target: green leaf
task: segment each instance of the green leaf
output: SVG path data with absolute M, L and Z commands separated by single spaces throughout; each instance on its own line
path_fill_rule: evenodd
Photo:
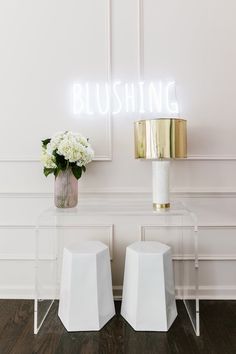
M 45 148 L 49 142 L 50 144 L 51 139 L 49 137 L 48 139 L 42 140 L 42 143 Z
M 46 168 L 45 166 L 44 171 L 44 175 L 47 177 L 49 174 L 54 173 L 55 169 L 51 168 Z
M 65 160 L 64 156 L 58 154 L 54 152 L 55 159 L 56 161 L 56 165 L 57 165 L 59 169 L 64 171 L 68 167 L 67 164 L 67 160 Z
M 82 173 L 82 168 L 79 166 L 75 165 L 73 166 L 72 167 L 72 171 L 74 175 L 77 180 L 81 177 Z
M 86 172 L 86 168 L 83 164 L 82 168 L 83 172 Z

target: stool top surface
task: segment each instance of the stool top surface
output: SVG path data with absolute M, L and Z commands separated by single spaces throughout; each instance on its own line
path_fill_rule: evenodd
M 162 254 L 170 250 L 170 247 L 167 245 L 159 242 L 153 241 L 139 241 L 132 244 L 127 247 L 128 248 L 138 253 L 147 254 Z
M 85 241 L 76 244 L 72 244 L 68 246 L 65 247 L 65 250 L 69 251 L 70 253 L 77 254 L 96 254 L 107 249 L 108 247 L 103 243 L 99 241 Z

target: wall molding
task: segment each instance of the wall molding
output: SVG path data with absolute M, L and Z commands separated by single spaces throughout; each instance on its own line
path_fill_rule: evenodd
M 109 234 L 108 239 L 107 245 L 108 245 L 110 256 L 110 260 L 113 261 L 114 257 L 114 224 L 82 224 L 78 225 L 61 225 L 57 226 L 51 225 L 45 225 L 38 227 L 38 226 L 33 228 L 34 230 L 39 232 L 41 230 L 51 230 L 49 229 L 58 230 L 65 230 L 71 229 L 69 230 L 86 229 L 108 229 Z M 40 260 L 44 260 L 44 258 L 40 258 Z
M 109 234 L 107 244 L 109 249 L 111 262 L 114 258 L 114 224 L 98 224 L 64 225 L 56 226 L 50 225 L 40 226 L 40 228 L 35 225 L 29 224 L 17 224 L 13 225 L 5 224 L 0 225 L 0 230 L 30 230 L 34 231 L 36 237 L 36 231 L 43 230 L 57 229 L 58 230 L 71 229 L 69 230 L 78 229 L 108 229 Z M 11 253 L 0 253 L 0 261 L 34 261 L 35 259 L 34 254 L 20 255 L 16 253 L 9 254 Z M 44 255 L 39 260 L 46 260 L 51 259 L 49 256 Z
M 174 196 L 184 198 L 235 198 L 236 196 L 236 190 L 222 189 L 220 188 L 212 190 L 211 188 L 202 190 L 198 189 L 191 188 L 193 189 L 178 189 L 173 188 L 170 193 Z
M 145 79 L 144 70 L 145 72 L 145 32 L 144 11 L 144 0 L 138 0 L 138 55 L 138 75 L 139 81 L 144 81 Z M 188 161 L 236 161 L 236 155 L 214 155 L 212 154 L 208 155 L 196 154 L 192 154 L 194 155 L 189 155 L 187 159 L 181 159 L 179 160 Z
M 118 197 L 131 198 L 135 197 L 137 199 L 143 199 L 148 200 L 151 196 L 151 191 L 143 190 L 139 188 L 127 189 L 113 189 L 101 188 L 99 189 L 88 189 L 80 192 L 80 195 L 85 198 L 98 197 L 108 196 L 116 198 Z M 171 193 L 172 197 L 191 198 L 236 198 L 236 190 L 222 189 L 219 188 L 218 190 L 206 189 L 203 190 L 199 189 L 178 189 L 172 188 Z M 0 192 L 0 198 L 53 198 L 54 194 L 53 192 Z
M 107 228 L 109 231 L 108 241 L 108 245 L 110 252 L 110 257 L 111 261 L 114 260 L 114 224 L 83 224 L 79 225 L 65 225 L 57 226 L 57 229 L 61 230 L 64 229 L 88 229 Z M 228 254 L 218 254 L 210 253 L 204 254 L 200 253 L 198 256 L 198 261 L 236 261 L 236 253 Z M 0 255 L 0 261 L 21 261 L 26 262 L 35 260 L 35 255 L 32 253 L 27 254 L 11 253 L 6 253 L 2 252 Z M 36 226 L 31 224 L 17 224 L 13 225 L 9 224 L 0 224 L 0 230 L 31 230 L 34 232 L 37 230 Z M 234 225 L 199 225 L 197 229 L 202 230 L 223 229 L 221 230 L 229 229 L 236 230 L 236 224 Z M 193 253 L 181 255 L 182 254 L 173 254 L 172 257 L 173 261 L 195 261 L 195 257 Z M 163 227 L 159 225 L 140 225 L 139 228 L 140 231 L 139 236 L 139 240 L 145 241 L 145 229 L 159 229 Z M 40 227 L 40 231 L 41 230 L 55 229 L 55 226 L 48 225 Z M 43 255 L 39 260 L 47 260 L 52 258 L 47 255 Z M 181 227 L 180 225 L 170 225 L 169 228 L 176 228 Z M 184 226 L 184 228 L 189 228 L 189 226 Z
M 223 286 L 225 285 L 215 286 L 212 285 L 208 286 L 199 286 L 198 293 L 198 298 L 201 300 L 236 300 L 236 286 Z M 18 285 L 14 286 L 8 285 L 0 285 L 0 299 L 25 299 L 34 300 L 34 286 L 27 285 L 23 286 Z M 185 298 L 193 299 L 195 295 L 195 291 L 193 287 L 185 287 L 175 286 L 176 299 L 182 300 L 183 291 L 185 294 Z M 114 300 L 122 300 L 122 293 L 123 285 L 114 285 L 113 288 Z
M 198 226 L 198 230 L 225 229 L 236 229 L 236 224 L 222 224 L 218 225 L 214 224 L 199 224 Z M 31 230 L 35 230 L 36 226 L 36 224 L 10 224 L 6 223 L 8 224 L 0 224 L 0 230 L 3 229 L 20 229 L 24 230 L 26 229 Z M 67 228 L 69 229 L 73 229 L 81 227 L 108 227 L 112 228 L 111 232 L 114 233 L 114 225 L 112 224 L 106 225 L 108 224 L 100 224 L 96 225 L 90 224 L 92 225 L 72 225 L 58 226 L 59 229 L 63 229 Z M 139 225 L 141 229 L 142 228 L 147 228 L 145 227 L 151 228 L 172 227 L 172 228 L 176 227 L 181 227 L 183 226 L 178 225 L 172 225 L 168 226 L 164 225 L 155 225 L 151 224 L 153 225 Z M 56 227 L 54 226 L 47 226 L 43 227 L 40 228 L 44 229 L 51 229 Z M 188 230 L 191 226 L 186 225 L 188 226 L 184 226 L 182 227 L 184 228 L 188 228 Z M 139 240 L 141 237 L 140 235 Z
M 178 161 L 186 161 L 184 162 L 193 161 L 236 161 L 236 155 L 190 155 L 186 158 L 182 159 L 178 159 Z M 107 155 L 99 155 L 94 158 L 93 161 L 112 161 L 112 115 L 108 120 L 107 124 L 108 134 L 108 151 L 109 151 Z M 0 163 L 41 163 L 40 159 L 39 159 L 32 157 L 28 157 L 24 157 L 15 159 L 5 158 L 0 157 Z
M 90 228 L 109 228 L 109 235 L 108 244 L 110 251 L 111 260 L 113 260 L 114 248 L 114 224 L 100 224 L 96 225 L 85 224 L 81 225 L 71 225 L 59 226 L 58 229 L 67 229 Z M 201 252 L 198 256 L 198 261 L 236 261 L 236 253 L 228 254 L 201 254 Z M 18 253 L 5 253 L 1 252 L 0 255 L 0 261 L 34 261 L 35 259 L 34 254 L 23 254 L 19 255 Z M 35 225 L 13 225 L 5 224 L 0 226 L 0 230 L 8 229 L 17 230 L 30 230 L 35 231 L 36 229 Z M 234 225 L 201 225 L 197 227 L 200 229 L 206 230 L 217 229 L 236 229 L 236 224 Z M 194 254 L 184 254 L 186 255 L 173 254 L 171 258 L 175 261 L 194 261 L 195 259 Z M 141 225 L 139 239 L 145 241 L 145 228 L 160 228 L 163 226 L 157 225 Z M 55 229 L 55 226 L 46 226 L 41 229 Z M 181 227 L 178 225 L 171 225 L 170 228 Z M 42 260 L 47 260 L 51 257 L 46 256 Z M 187 225 L 186 228 L 190 228 Z
M 106 55 L 107 59 L 107 75 L 106 79 L 111 87 L 112 71 L 112 35 L 111 37 L 112 29 L 112 0 L 106 0 L 106 16 L 105 23 L 106 33 L 107 51 Z M 111 93 L 110 94 L 110 111 L 108 114 L 106 122 L 107 142 L 107 150 L 108 150 L 107 154 L 102 155 L 98 155 L 94 157 L 93 161 L 112 161 L 112 153 L 113 149 L 112 138 L 112 124 Z M 19 158 L 5 158 L 0 155 L 0 163 L 41 163 L 40 159 L 33 156 L 23 156 Z
M 111 161 L 113 152 L 112 145 L 112 100 L 111 95 L 112 73 L 112 0 L 106 0 L 107 2 L 107 13 L 106 20 L 107 42 L 107 80 L 109 87 L 109 110 L 107 122 L 108 140 L 108 154 L 106 159 L 102 158 L 98 159 L 98 158 L 95 160 L 100 161 Z
M 145 229 L 148 228 L 152 229 L 159 228 L 164 228 L 162 227 L 169 228 L 178 228 L 189 229 L 191 226 L 194 232 L 194 225 L 185 225 L 183 226 L 174 224 L 172 225 L 157 225 L 149 224 L 147 225 L 139 225 L 140 229 L 140 240 L 146 241 L 145 240 Z M 198 227 L 198 232 L 199 230 L 224 229 L 236 229 L 236 224 L 223 224 L 219 225 L 211 224 L 200 224 L 196 227 Z
M 180 159 L 178 160 L 185 161 L 235 161 L 236 159 L 236 155 L 187 155 L 189 156 L 185 159 Z
M 19 253 L 0 253 L 0 262 L 3 261 L 8 261 L 17 262 L 19 261 L 24 262 L 34 262 L 35 258 L 34 254 L 23 254 L 19 255 Z M 218 261 L 236 261 L 236 254 L 199 254 L 198 259 L 200 261 Z M 195 259 L 193 254 L 185 254 L 184 256 L 176 254 L 172 254 L 172 260 L 177 262 L 180 261 L 194 261 Z M 42 255 L 44 256 L 40 257 L 40 261 L 55 260 L 56 258 L 51 257 L 47 255 Z M 111 260 L 114 260 L 113 254 L 111 252 Z M 110 245 L 111 249 L 112 249 L 113 245 Z
M 138 3 L 138 77 L 139 81 L 143 81 L 144 77 L 144 11 L 143 0 L 139 0 Z
M 203 300 L 236 300 L 236 286 L 215 286 L 212 285 L 208 286 L 199 286 L 198 291 L 198 299 Z M 176 299 L 182 300 L 183 298 L 182 294 L 185 293 L 185 299 L 190 299 L 194 298 L 195 294 L 195 288 L 190 286 L 180 287 L 182 286 L 176 286 L 175 289 Z M 120 285 L 113 286 L 114 299 L 117 300 L 122 300 L 122 293 L 123 287 L 124 286 Z
M 110 123 L 108 119 L 107 125 L 108 135 L 108 154 L 104 155 L 98 155 L 93 158 L 93 161 L 111 161 L 112 159 L 112 153 L 111 155 L 112 149 L 112 142 L 111 125 L 111 121 Z M 9 159 L 11 158 L 4 158 L 0 157 L 0 163 L 40 163 L 41 165 L 41 160 L 33 157 L 25 157 L 27 156 L 20 158 Z

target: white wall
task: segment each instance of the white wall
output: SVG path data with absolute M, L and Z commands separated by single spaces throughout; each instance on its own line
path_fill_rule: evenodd
M 60 129 L 77 129 L 93 137 L 98 156 L 109 156 L 109 135 L 103 121 L 98 117 L 76 120 L 71 113 L 71 87 L 75 80 L 106 80 L 107 74 L 106 10 L 107 0 L 77 0 L 57 1 L 2 0 L 0 6 L 0 116 L 1 122 L 0 149 L 0 205 L 1 225 L 0 252 L 5 261 L 0 262 L 0 297 L 32 297 L 34 234 L 33 226 L 39 212 L 52 204 L 53 178 L 45 179 L 37 156 L 41 139 Z M 235 119 L 236 109 L 234 99 L 236 72 L 234 68 L 236 57 L 235 35 L 236 31 L 234 16 L 236 5 L 234 1 L 208 0 L 202 2 L 188 1 L 144 0 L 144 76 L 145 80 L 158 79 L 176 79 L 182 116 L 188 120 L 188 153 L 196 158 L 185 161 L 172 162 L 171 181 L 173 198 L 182 199 L 198 214 L 200 229 L 200 254 L 202 259 L 200 280 L 202 297 L 236 298 L 236 273 L 235 269 L 236 249 L 235 231 L 236 227 L 235 209 L 236 205 L 236 147 L 234 135 L 236 126 Z M 92 197 L 118 199 L 121 204 L 136 198 L 150 198 L 151 186 L 151 164 L 134 160 L 133 141 L 133 121 L 139 118 L 136 114 L 128 115 L 123 114 L 112 118 L 112 161 L 94 161 L 79 183 L 81 199 L 86 200 Z M 112 78 L 127 81 L 138 80 L 138 0 L 112 0 Z M 125 236 L 117 231 L 115 235 L 113 269 L 114 285 L 121 286 L 125 246 L 134 240 L 135 234 Z M 18 258 L 30 258 L 26 261 L 6 260 Z

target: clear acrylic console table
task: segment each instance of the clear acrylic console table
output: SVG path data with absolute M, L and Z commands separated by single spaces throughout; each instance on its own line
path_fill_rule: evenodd
M 138 201 L 130 202 L 119 201 L 107 203 L 105 199 L 104 203 L 94 201 L 85 203 L 81 202 L 77 208 L 71 209 L 64 209 L 50 208 L 42 212 L 37 219 L 36 228 L 35 282 L 34 319 L 34 333 L 37 334 L 50 310 L 53 303 L 59 296 L 61 262 L 63 246 L 85 240 L 100 240 L 109 246 L 112 261 L 114 256 L 113 244 L 115 232 L 115 240 L 116 248 L 123 248 L 123 256 L 127 245 L 138 240 L 156 240 L 171 245 L 175 276 L 176 298 L 183 300 L 185 306 L 196 335 L 200 335 L 198 288 L 198 232 L 196 216 L 182 203 L 173 203 L 170 209 L 156 212 L 152 210 L 151 202 Z M 117 257 L 115 264 L 122 262 L 123 267 L 124 258 Z

